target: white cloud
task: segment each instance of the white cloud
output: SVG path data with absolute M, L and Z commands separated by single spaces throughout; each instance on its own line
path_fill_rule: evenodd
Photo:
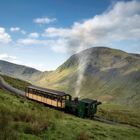
M 46 66 L 46 65 L 39 63 L 41 64 L 30 63 L 26 63 L 26 66 L 34 68 L 41 71 L 45 71 L 47 69 Z
M 38 38 L 39 36 L 39 34 L 35 32 L 34 32 L 32 33 L 31 33 L 28 35 L 30 39 L 31 38 Z
M 17 40 L 17 43 L 21 45 L 36 45 L 41 43 L 41 41 L 36 39 L 28 38 L 23 38 L 25 39 L 21 39 Z
M 11 42 L 12 41 L 11 37 L 5 30 L 5 28 L 1 27 L 0 28 L 0 43 L 5 43 L 3 44 Z
M 25 35 L 26 33 L 26 31 L 25 30 L 21 30 L 21 33 Z
M 10 30 L 12 32 L 17 32 L 21 30 L 19 27 L 11 27 Z
M 33 20 L 34 23 L 41 24 L 48 24 L 53 22 L 56 21 L 56 18 L 53 18 L 44 17 L 40 18 L 37 18 Z
M 43 36 L 52 37 L 57 37 L 57 36 L 61 37 L 65 37 L 69 35 L 68 33 L 72 32 L 71 31 L 71 29 L 57 28 L 51 27 L 46 29 L 44 34 L 43 35 Z
M 0 59 L 5 59 L 3 60 L 8 59 L 16 59 L 16 57 L 14 56 L 10 56 L 7 54 L 0 54 Z
M 42 40 L 34 38 L 26 38 L 22 39 L 19 39 L 17 42 L 18 45 L 21 46 L 19 45 L 28 46 L 33 46 L 31 45 L 36 46 L 46 47 L 49 48 L 55 52 L 60 53 L 67 53 L 67 42 L 65 41 L 68 41 L 64 39 L 60 39 L 54 40 L 53 39 L 47 40 Z
M 52 49 L 53 51 L 61 53 L 72 52 L 76 52 L 94 46 L 110 46 L 113 42 L 122 41 L 132 41 L 130 40 L 136 41 L 140 40 L 140 2 L 136 1 L 128 1 L 130 2 L 119 1 L 102 14 L 98 15 L 95 16 L 82 22 L 76 22 L 69 28 L 60 28 L 50 27 L 46 29 L 42 35 L 44 37 L 43 39 L 39 39 L 39 34 L 35 32 L 31 33 L 27 36 L 27 38 L 20 39 L 16 42 L 21 45 L 29 45 L 44 46 Z M 43 20 L 38 20 L 38 23 L 42 21 L 42 22 L 45 20 L 41 19 Z
M 8 61 L 12 63 L 21 63 L 19 60 L 18 61 L 16 56 L 12 56 L 5 53 L 4 54 L 0 54 L 0 60 L 3 60 Z
M 21 29 L 20 27 L 11 27 L 10 30 L 12 32 L 21 32 L 22 34 L 26 34 L 26 31 Z
M 33 45 L 42 45 L 40 46 L 44 45 L 43 46 L 48 44 L 49 41 L 47 40 L 41 40 L 33 38 L 23 38 L 25 39 L 21 39 L 17 40 L 17 44 L 20 45 L 26 45 L 24 46 L 30 45 L 28 46 Z
M 57 39 L 56 41 L 53 40 L 49 40 L 47 44 L 54 52 L 63 53 L 67 53 L 67 46 L 66 45 L 67 43 L 65 39 Z
M 26 63 L 22 62 L 19 60 L 18 59 L 16 56 L 12 56 L 5 53 L 4 54 L 0 54 L 0 60 L 2 60 L 17 64 L 22 65 L 24 65 L 30 67 L 35 68 L 42 71 L 46 70 L 46 65 L 39 63 L 41 64 L 29 63 L 31 62 Z
M 109 44 L 114 41 L 129 40 L 140 40 L 140 2 L 136 1 L 132 1 L 126 2 L 120 1 L 122 2 L 117 2 L 114 6 L 107 11 L 100 15 L 97 15 L 90 19 L 86 20 L 83 22 L 75 22 L 72 26 L 71 28 L 57 28 L 51 27 L 46 29 L 43 35 L 44 36 L 54 39 L 58 44 L 55 44 L 55 46 L 59 46 L 59 49 L 54 49 L 54 46 L 51 48 L 56 51 L 60 49 L 61 47 L 72 51 L 78 51 L 92 46 L 99 45 Z M 60 46 L 60 42 L 56 40 L 61 40 L 59 39 L 64 40 L 63 44 L 62 41 Z

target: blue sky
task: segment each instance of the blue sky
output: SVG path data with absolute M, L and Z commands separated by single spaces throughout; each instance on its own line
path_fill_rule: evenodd
M 72 54 L 90 47 L 99 46 L 107 46 L 109 47 L 123 50 L 127 52 L 136 53 L 140 53 L 140 0 L 123 0 L 125 1 L 114 0 L 49 0 L 0 0 L 0 59 L 5 60 L 19 64 L 30 66 L 42 70 L 54 70 L 68 58 Z

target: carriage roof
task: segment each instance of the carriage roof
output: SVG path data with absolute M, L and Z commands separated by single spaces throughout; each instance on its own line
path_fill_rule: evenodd
M 66 92 L 54 90 L 46 88 L 39 87 L 37 86 L 32 85 L 27 87 L 29 89 L 33 89 L 47 93 L 59 96 L 63 96 L 70 95 L 65 93 Z

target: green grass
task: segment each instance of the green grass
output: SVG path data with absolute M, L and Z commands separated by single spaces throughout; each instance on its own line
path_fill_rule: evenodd
M 102 102 L 119 104 L 123 106 L 124 105 L 135 108 L 140 108 L 140 93 L 139 95 L 140 87 L 140 81 L 139 72 L 138 70 L 131 73 L 131 71 L 128 75 L 122 74 L 116 77 L 108 71 L 103 71 L 98 75 L 85 75 L 80 88 L 80 93 L 79 93 L 81 97 L 96 99 L 100 100 Z M 42 80 L 37 83 L 35 83 L 44 87 L 48 87 L 53 89 L 65 91 L 67 93 L 73 95 L 71 96 L 76 96 L 75 94 L 77 86 L 76 84 L 77 78 L 77 72 L 75 67 L 73 67 L 68 69 L 64 69 L 61 71 L 55 71 L 46 76 L 47 77 L 42 78 Z M 107 76 L 104 75 L 109 75 Z
M 99 106 L 97 115 L 103 118 L 114 121 L 115 122 L 127 124 L 133 126 L 140 128 L 140 110 L 139 108 L 133 109 L 135 108 L 129 108 L 125 106 L 113 104 L 103 104 Z
M 85 119 L 83 119 L 70 115 L 64 113 L 53 109 L 51 109 L 43 105 L 26 99 L 21 97 L 17 97 L 13 95 L 9 94 L 10 93 L 1 89 L 0 90 L 0 140 L 56 140 L 126 140 L 139 140 L 140 136 L 140 128 L 127 125 L 118 124 L 116 125 L 111 125 L 91 120 Z M 113 107 L 113 104 L 110 108 L 108 104 L 108 106 L 101 106 L 102 109 L 109 112 L 109 108 L 113 110 L 118 108 L 117 106 Z M 25 85 L 26 84 L 21 84 L 23 89 Z M 136 116 L 132 116 L 137 120 Z M 101 113 L 99 110 L 99 114 L 101 115 Z
M 132 106 L 135 108 L 140 108 L 140 93 L 139 95 L 140 87 L 140 67 L 139 58 L 133 55 L 124 52 L 120 50 L 116 50 L 107 48 L 91 48 L 91 51 L 90 49 L 80 53 L 83 57 L 82 53 L 86 56 L 88 56 L 87 64 L 84 72 L 84 76 L 82 82 L 81 80 L 81 84 L 79 96 L 87 98 L 97 99 L 103 102 L 109 103 L 113 103 L 123 105 L 121 106 L 126 105 L 130 107 Z M 81 73 L 77 70 L 79 69 L 78 64 L 78 60 L 79 54 L 71 56 L 64 64 L 63 64 L 56 70 L 46 75 L 45 75 L 38 80 L 37 79 L 36 84 L 46 87 L 49 87 L 55 89 L 64 91 L 69 94 L 73 96 L 75 96 L 77 86 L 78 73 Z M 79 68 L 82 69 L 82 66 Z M 88 52 L 92 52 L 91 54 Z
M 125 139 L 129 140 L 134 139 L 139 139 L 140 135 L 140 129 L 129 126 L 121 125 L 110 125 L 90 120 L 77 118 L 71 115 L 64 114 L 63 112 L 55 111 L 57 110 L 50 109 L 40 104 L 30 101 L 27 100 L 23 98 L 13 96 L 2 90 L 0 90 L 0 128 L 1 132 L 0 139 L 4 138 L 5 136 L 8 140 L 8 138 L 24 140 L 25 139 L 35 139 L 39 140 L 44 139 L 53 140 L 83 140 L 93 139 L 98 140 L 111 139 L 115 140 L 121 139 Z

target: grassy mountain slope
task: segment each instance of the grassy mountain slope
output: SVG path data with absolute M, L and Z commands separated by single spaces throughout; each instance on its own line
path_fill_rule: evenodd
M 0 140 L 6 139 L 23 140 L 46 140 L 44 139 L 51 140 L 94 140 L 106 140 L 111 139 L 116 140 L 120 139 L 127 140 L 139 140 L 140 134 L 140 126 L 136 127 L 131 127 L 133 126 L 119 124 L 115 125 L 111 125 L 91 120 L 83 119 L 78 118 L 53 109 L 48 108 L 43 105 L 26 99 L 21 97 L 17 97 L 2 89 L 0 89 Z M 25 83 L 28 85 L 26 82 L 12 78 L 8 77 L 5 77 L 9 83 L 13 83 L 14 86 L 20 89 L 25 89 Z M 131 117 L 133 122 L 136 118 L 138 122 L 138 111 L 136 116 L 133 112 L 127 112 L 127 118 L 128 114 L 130 119 Z M 110 108 L 104 107 L 109 111 L 112 109 Z M 116 108 L 113 107 L 114 113 Z M 98 113 L 103 113 L 102 111 Z M 116 113 L 117 115 L 117 110 Z
M 96 48 L 91 48 L 83 51 L 70 57 L 64 64 L 60 66 L 57 70 L 50 73 L 38 80 L 36 84 L 38 84 L 45 87 L 50 87 L 56 89 L 63 90 L 75 96 L 75 89 L 77 88 L 76 83 L 78 76 L 78 69 L 83 69 L 81 68 L 85 67 L 84 76 L 83 80 L 81 84 L 80 95 L 82 97 L 87 97 L 101 100 L 104 103 L 113 103 L 121 105 L 127 105 L 135 107 L 140 107 L 140 55 L 134 54 L 129 54 L 120 50 L 118 50 L 102 47 L 98 47 Z M 80 66 L 78 65 L 80 60 L 86 61 L 85 66 L 81 64 Z

